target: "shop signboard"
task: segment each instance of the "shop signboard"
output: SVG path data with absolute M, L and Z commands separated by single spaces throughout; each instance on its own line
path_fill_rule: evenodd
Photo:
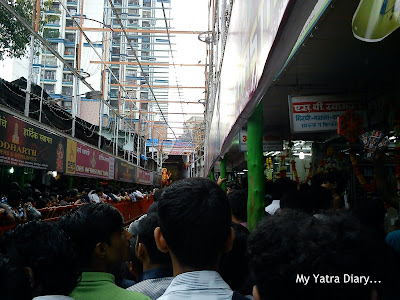
M 138 178 L 138 182 L 139 184 L 150 185 L 152 183 L 151 178 L 151 172 L 138 167 L 137 170 Z
M 362 107 L 358 100 L 351 98 L 328 95 L 326 96 L 297 96 L 295 97 L 289 96 L 289 110 L 291 130 L 294 133 L 320 132 L 333 131 L 337 131 L 337 118 L 343 113 L 348 110 L 358 110 Z
M 221 72 L 221 80 L 216 94 L 211 125 L 207 142 L 206 170 L 219 156 L 226 139 L 245 108 L 249 103 L 259 85 L 259 82 L 285 12 L 290 0 L 257 0 L 253 1 L 234 1 L 226 45 Z
M 132 183 L 136 182 L 137 175 L 136 166 L 126 161 L 120 160 L 121 159 L 116 159 L 115 166 L 115 179 L 119 181 L 127 182 Z
M 283 140 L 276 137 L 269 136 L 264 134 L 263 139 L 263 151 L 282 151 L 283 149 Z M 241 130 L 239 134 L 239 149 L 242 153 L 247 151 L 247 131 L 245 130 Z
M 99 178 L 108 180 L 114 178 L 115 158 L 100 151 L 94 149 L 90 147 L 74 141 L 68 139 L 67 144 L 66 170 L 66 174 L 80 176 Z
M 56 135 L 17 118 L 3 111 L 0 111 L 0 163 L 10 165 L 39 169 L 61 172 L 64 172 L 65 149 L 66 143 L 65 138 Z

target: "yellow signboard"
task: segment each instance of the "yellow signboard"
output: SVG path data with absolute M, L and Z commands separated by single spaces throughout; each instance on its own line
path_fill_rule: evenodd
M 67 148 L 66 167 L 66 174 L 75 175 L 76 171 L 76 156 L 77 142 L 76 142 L 69 139 L 67 141 Z
M 361 0 L 357 9 L 353 17 L 352 26 L 353 33 L 355 37 L 363 41 L 370 42 L 377 42 L 382 40 L 398 28 L 400 27 L 400 0 Z

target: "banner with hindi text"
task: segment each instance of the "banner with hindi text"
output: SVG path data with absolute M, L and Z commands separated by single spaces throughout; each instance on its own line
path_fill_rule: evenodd
M 17 166 L 61 172 L 65 172 L 64 167 L 66 139 L 17 118 L 3 111 L 0 111 L 0 163 Z

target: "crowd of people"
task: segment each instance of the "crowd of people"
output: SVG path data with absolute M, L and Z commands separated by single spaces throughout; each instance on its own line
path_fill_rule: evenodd
M 365 206 L 357 209 L 348 208 L 342 196 L 342 182 L 335 172 L 314 177 L 311 186 L 299 185 L 288 179 L 266 182 L 265 217 L 250 234 L 247 228 L 247 191 L 231 185 L 227 194 L 215 181 L 203 178 L 184 179 L 154 193 L 154 202 L 145 214 L 125 228 L 123 217 L 115 207 L 104 201 L 91 201 L 63 216 L 55 223 L 34 220 L 19 226 L 0 237 L 0 258 L 1 290 L 6 299 L 94 299 L 98 300 L 113 299 L 260 299 L 264 300 L 297 299 L 377 299 L 400 299 L 396 283 L 399 279 L 399 254 L 394 246 L 397 236 L 392 236 L 389 243 L 385 243 L 384 210 L 380 199 L 365 199 Z M 94 190 L 100 200 L 105 191 Z
M 91 203 L 98 203 L 102 202 L 109 203 L 117 203 L 122 201 L 135 202 L 144 198 L 153 193 L 154 187 L 147 187 L 116 188 L 111 185 L 105 186 L 105 188 L 101 186 L 97 187 L 93 185 L 90 186 L 86 185 L 70 189 L 43 186 L 34 188 L 28 183 L 22 187 L 16 182 L 12 182 L 0 190 L 0 226 L 10 226 L 23 223 L 34 220 L 53 218 L 58 217 L 68 212 L 70 210 L 55 209 L 61 207 Z M 49 208 L 46 210 L 42 209 Z

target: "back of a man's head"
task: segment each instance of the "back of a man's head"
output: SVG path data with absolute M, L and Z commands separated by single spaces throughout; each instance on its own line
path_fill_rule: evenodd
M 3 261 L 3 268 L 7 269 L 10 273 L 0 281 L 10 282 L 6 289 L 28 289 L 25 294 L 31 293 L 30 298 L 42 295 L 68 295 L 77 284 L 80 275 L 77 256 L 67 235 L 55 225 L 49 222 L 33 221 L 18 226 L 18 227 L 2 236 L 0 242 L 0 254 L 8 259 Z M 2 289 L 1 292 L 3 295 L 8 293 Z M 13 299 L 21 299 L 16 294 Z M 27 272 L 28 268 L 31 272 Z
M 229 202 L 232 212 L 233 216 L 239 221 L 242 222 L 246 222 L 247 220 L 247 191 L 243 190 L 233 190 L 228 194 L 228 198 Z
M 93 251 L 97 243 L 102 242 L 110 243 L 111 234 L 122 229 L 124 225 L 123 218 L 120 212 L 114 207 L 105 203 L 89 203 L 78 208 L 69 215 L 62 217 L 59 221 L 60 226 L 70 237 L 72 241 L 76 244 L 76 248 L 79 256 L 80 262 L 82 267 L 86 267 L 90 264 Z
M 382 241 L 373 238 L 354 216 L 347 213 L 336 215 L 327 215 L 322 219 L 317 219 L 301 212 L 288 209 L 279 214 L 269 217 L 262 221 L 252 233 L 248 243 L 249 249 L 250 269 L 256 285 L 260 299 L 279 300 L 296 298 L 309 300 L 318 299 L 372 299 L 371 294 L 375 292 L 381 292 L 384 285 L 389 286 L 393 284 L 388 279 L 394 277 L 385 273 L 391 274 L 394 268 L 388 266 L 387 251 Z M 365 282 L 360 282 L 360 276 L 369 276 L 369 280 Z M 392 265 L 397 265 L 394 259 Z M 304 278 L 309 278 L 307 283 Z
M 231 213 L 229 203 L 226 195 L 220 187 L 214 182 L 208 179 L 202 178 L 190 178 L 175 182 L 163 192 L 158 208 L 161 231 L 168 245 L 169 250 L 174 254 L 180 265 L 196 270 L 211 269 L 215 266 L 224 250 L 225 245 L 231 231 Z

